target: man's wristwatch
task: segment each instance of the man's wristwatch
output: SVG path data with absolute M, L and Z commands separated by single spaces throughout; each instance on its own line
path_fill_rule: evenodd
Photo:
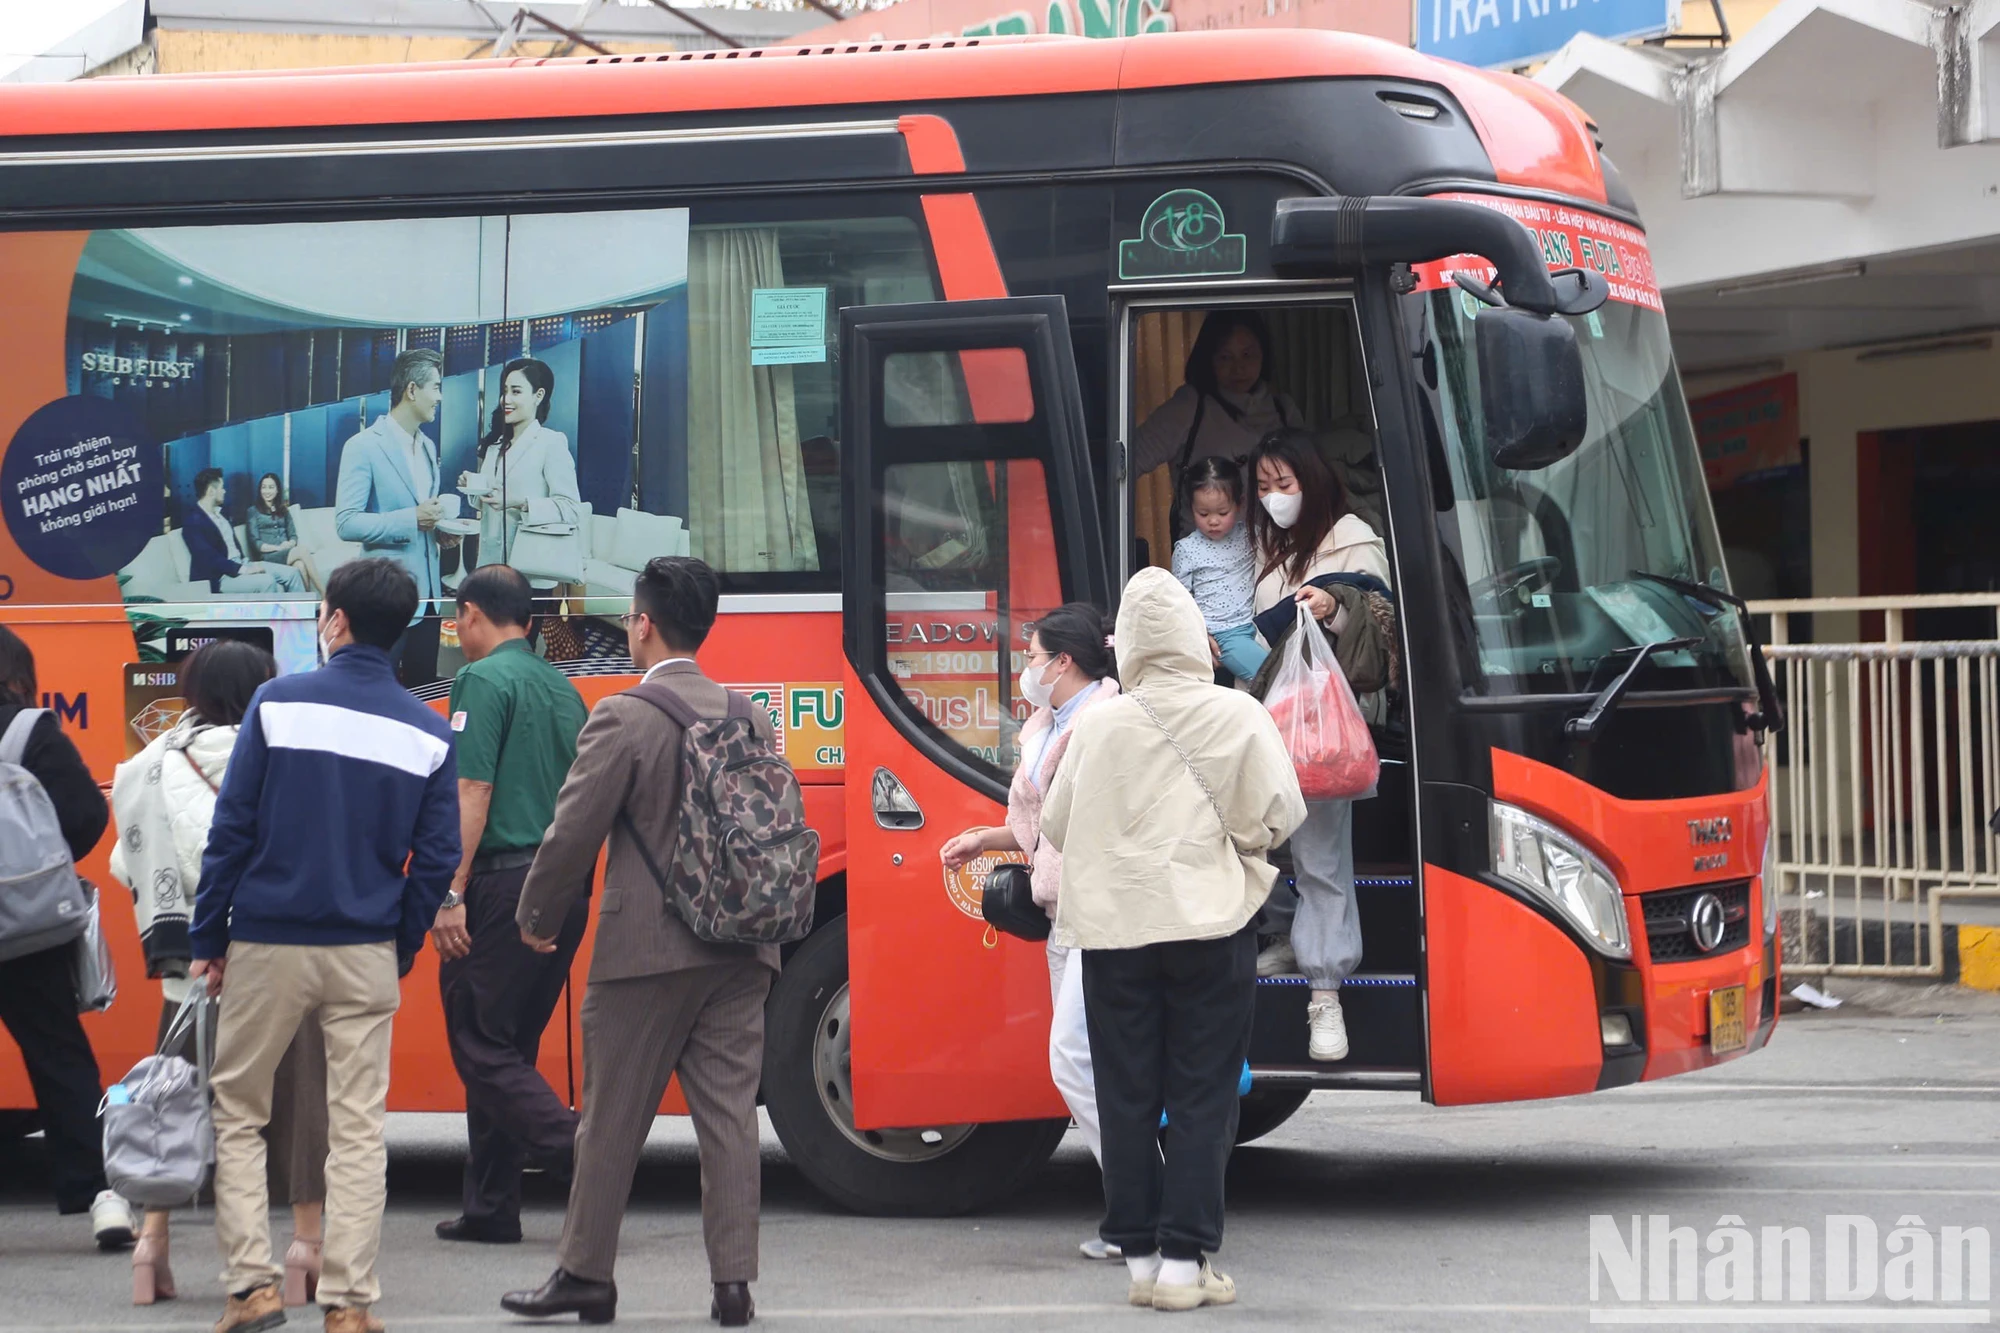
M 445 896 L 441 904 L 441 910 L 452 910 L 463 906 L 465 899 L 463 893 L 456 889 L 451 889 Z

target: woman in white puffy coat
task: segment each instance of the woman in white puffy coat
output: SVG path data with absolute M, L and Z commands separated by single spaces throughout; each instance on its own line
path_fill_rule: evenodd
M 110 858 L 111 874 L 132 891 L 149 976 L 161 979 L 164 1000 L 158 1042 L 162 1043 L 189 990 L 189 919 L 214 808 L 241 722 L 258 687 L 276 674 L 270 655 L 242 642 L 218 641 L 196 650 L 180 667 L 180 686 L 187 708 L 177 724 L 116 769 L 111 804 L 118 834 Z M 306 1023 L 278 1068 L 267 1135 L 273 1192 L 290 1194 L 296 1231 L 285 1259 L 287 1301 L 302 1305 L 318 1274 L 327 1132 L 323 1045 L 317 1023 Z M 133 1257 L 134 1304 L 148 1304 L 177 1295 L 169 1264 L 167 1211 L 148 1209 Z M 192 1059 L 191 1042 L 183 1039 L 180 1051 Z

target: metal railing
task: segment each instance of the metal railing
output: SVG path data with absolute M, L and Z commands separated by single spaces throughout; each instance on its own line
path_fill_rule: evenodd
M 2000 614 L 2000 594 L 1839 598 L 1752 602 L 1751 611 L 1771 616 L 1769 657 L 1789 715 L 1788 729 L 1765 742 L 1774 835 L 1766 882 L 1776 887 L 1787 971 L 1806 974 L 1940 976 L 1944 968 L 1942 908 L 1947 899 L 2000 896 L 2000 843 L 1988 826 L 2000 799 L 2000 637 L 1910 642 L 1904 633 L 1914 612 L 1978 608 Z M 1795 615 L 1854 620 L 1856 613 L 1881 616 L 1880 635 L 1853 642 L 1794 643 Z

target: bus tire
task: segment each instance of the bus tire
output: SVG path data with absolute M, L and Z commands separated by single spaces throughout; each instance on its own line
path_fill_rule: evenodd
M 1274 1131 L 1300 1109 L 1310 1094 L 1309 1088 L 1258 1087 L 1253 1084 L 1252 1090 L 1241 1099 L 1238 1124 L 1235 1142 L 1240 1145 L 1254 1141 Z
M 999 1122 L 902 1130 L 856 1131 L 851 1118 L 846 1033 L 848 969 L 846 920 L 843 916 L 815 933 L 799 948 L 780 975 L 767 1002 L 763 1094 L 771 1122 L 792 1161 L 811 1184 L 842 1207 L 868 1216 L 953 1217 L 989 1208 L 1019 1190 L 1050 1157 L 1069 1126 L 1066 1119 Z

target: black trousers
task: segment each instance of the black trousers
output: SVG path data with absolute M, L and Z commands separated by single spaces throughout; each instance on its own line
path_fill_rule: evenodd
M 466 957 L 442 962 L 439 975 L 448 1040 L 454 1064 L 466 1090 L 469 1149 L 463 1184 L 463 1215 L 507 1229 L 519 1227 L 522 1168 L 529 1163 L 568 1170 L 578 1117 L 535 1068 L 542 1034 L 559 1000 L 588 919 L 588 898 L 580 895 L 558 931 L 555 953 L 538 954 L 523 943 L 514 919 L 528 866 L 472 874 L 466 891 L 467 925 L 472 944 Z
M 1102 1136 L 1102 1168 L 1107 1213 L 1099 1234 L 1129 1255 L 1160 1254 L 1166 1258 L 1191 1260 L 1220 1250 L 1223 1232 L 1225 1167 L 1233 1146 L 1239 1113 L 1238 1082 L 1249 1045 L 1256 995 L 1255 931 L 1247 929 L 1219 939 L 1162 943 L 1129 950 L 1092 950 L 1083 952 L 1085 1008 Z
M 70 967 L 70 944 L 0 962 L 0 1019 L 20 1050 L 39 1109 L 60 1213 L 88 1212 L 98 1192 L 106 1188 L 98 1107 L 103 1095 L 97 1062 L 79 1018 L 78 1000 Z

